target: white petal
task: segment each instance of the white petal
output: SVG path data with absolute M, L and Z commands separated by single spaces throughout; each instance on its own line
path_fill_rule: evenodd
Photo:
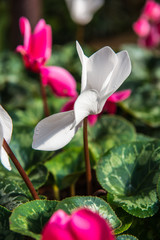
M 3 135 L 3 139 L 4 137 L 8 144 L 10 142 L 12 133 L 13 126 L 12 124 L 12 120 L 8 114 L 0 104 L 0 123 L 2 127 Z
M 127 51 L 122 51 L 117 54 L 118 61 L 116 67 L 115 67 L 113 72 L 107 85 L 107 86 L 101 93 L 102 98 L 101 98 L 100 102 L 99 111 L 101 111 L 105 103 L 108 98 L 109 97 L 119 88 L 124 81 L 129 75 L 131 71 L 131 62 L 128 54 Z
M 109 47 L 104 47 L 95 53 L 88 59 L 87 64 L 87 85 L 86 90 L 90 89 L 94 89 L 98 92 L 100 93 L 109 80 L 112 72 L 117 64 L 117 57 L 113 50 Z
M 87 72 L 86 68 L 87 70 L 87 65 L 88 57 L 86 56 L 85 55 L 79 43 L 77 42 L 79 41 L 76 41 L 76 45 L 77 51 L 82 65 L 82 69 L 81 84 L 81 92 L 86 88 L 87 78 Z
M 11 166 L 9 160 L 9 158 L 6 152 L 2 146 L 0 152 L 1 161 L 3 165 L 6 169 L 11 170 Z
M 95 12 L 103 5 L 104 1 L 105 0 L 66 0 L 67 5 L 69 9 L 72 19 L 77 23 L 81 25 L 85 25 L 89 23 L 92 19 Z
M 83 92 L 82 92 L 77 99 L 74 105 L 75 121 L 73 125 L 73 126 L 77 125 L 76 126 L 86 117 L 90 115 L 97 114 L 98 109 L 98 105 L 99 97 L 96 91 L 94 90 L 87 90 Z
M 76 132 L 80 126 L 71 129 L 72 126 L 75 118 L 74 119 L 74 114 L 73 110 L 71 111 L 58 113 L 50 116 L 44 119 L 38 123 L 35 129 L 33 138 L 33 142 L 32 146 L 34 149 L 41 150 L 52 151 L 57 150 L 63 147 L 69 143 L 74 136 Z

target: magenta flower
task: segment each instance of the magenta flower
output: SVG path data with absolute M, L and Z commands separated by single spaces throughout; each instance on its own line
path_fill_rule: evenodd
M 136 34 L 141 37 L 145 37 L 149 34 L 151 26 L 150 25 L 147 19 L 145 18 L 140 17 L 133 25 L 133 28 Z
M 21 33 L 23 37 L 24 41 L 23 45 L 21 45 L 17 46 L 16 51 L 21 53 L 24 63 L 26 67 L 34 72 L 35 72 L 39 73 L 40 69 L 41 66 L 45 64 L 45 62 L 49 59 L 51 55 L 52 43 L 52 33 L 50 25 L 46 24 L 44 19 L 39 20 L 34 30 L 33 35 L 31 32 L 31 27 L 29 22 L 27 18 L 23 17 L 21 17 L 19 23 Z
M 152 0 L 148 0 L 145 5 L 140 17 L 133 25 L 133 29 L 135 32 L 139 37 L 138 44 L 144 47 L 151 48 L 156 47 L 159 45 L 160 41 L 160 4 Z
M 117 110 L 116 102 L 120 102 L 126 99 L 130 96 L 131 92 L 131 90 L 130 89 L 126 89 L 128 90 L 118 91 L 117 92 L 112 94 L 107 100 L 103 108 L 102 112 L 106 111 L 110 114 L 115 114 Z M 62 112 L 69 111 L 74 109 L 74 104 L 77 98 L 78 97 L 75 97 L 71 99 L 66 103 L 65 103 L 61 110 Z M 96 123 L 98 116 L 99 115 L 89 115 L 88 118 L 88 120 L 91 126 L 92 126 Z
M 157 22 L 155 21 L 160 21 L 160 4 L 159 4 L 153 0 L 148 0 L 145 5 L 143 10 L 142 14 L 148 18 L 148 19 Z
M 88 209 L 79 209 L 70 215 L 66 214 L 63 210 L 59 210 L 54 213 L 47 224 L 45 226 L 42 232 L 42 236 L 41 240 L 63 240 L 61 239 L 68 240 L 115 240 L 115 238 L 109 225 L 98 213 L 93 212 Z
M 65 69 L 61 67 L 55 66 L 51 66 L 47 67 L 42 67 L 40 70 L 42 81 L 42 82 L 44 86 L 49 85 L 54 93 L 58 96 L 65 97 L 73 97 L 77 96 L 76 87 L 76 82 L 72 75 Z

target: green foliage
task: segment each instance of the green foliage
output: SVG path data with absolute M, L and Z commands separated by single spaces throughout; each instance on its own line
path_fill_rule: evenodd
M 103 188 L 107 190 L 110 194 L 108 200 L 120 206 L 126 211 L 131 214 L 135 216 L 143 218 L 147 217 L 152 216 L 157 212 L 159 207 L 158 200 L 156 192 L 156 185 L 158 180 L 158 176 L 160 172 L 160 147 L 159 149 L 160 141 L 155 141 L 147 142 L 135 142 L 118 146 L 113 148 L 102 157 L 99 162 L 97 168 L 97 176 L 99 181 Z
M 20 233 L 24 235 L 32 237 L 35 239 L 39 240 L 42 229 L 54 212 L 57 204 L 57 202 L 55 201 L 39 200 L 35 200 L 17 207 L 13 212 L 10 218 L 10 229 L 15 232 Z
M 5 208 L 1 206 L 0 207 L 0 240 L 15 240 L 19 239 L 20 240 L 24 240 L 24 237 L 21 235 L 14 232 L 9 229 L 9 218 L 11 214 L 11 212 Z

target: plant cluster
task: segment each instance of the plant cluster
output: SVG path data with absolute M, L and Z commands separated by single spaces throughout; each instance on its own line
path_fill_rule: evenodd
M 70 240 L 129 240 L 144 239 L 153 240 L 159 238 L 160 161 L 160 142 L 159 138 L 160 128 L 160 84 L 159 57 L 150 50 L 133 45 L 125 45 L 121 47 L 120 52 L 116 53 L 109 47 L 104 47 L 94 53 L 88 46 L 84 46 L 84 52 L 78 42 L 61 46 L 56 46 L 52 54 L 51 27 L 42 19 L 38 22 L 32 34 L 29 20 L 23 17 L 20 20 L 20 30 L 24 40 L 23 45 L 18 46 L 16 50 L 21 54 L 22 58 L 14 53 L 0 53 L 0 85 L 2 106 L 0 106 L 0 157 L 1 161 L 0 172 L 0 239 L 15 239 L 59 240 L 63 239 Z

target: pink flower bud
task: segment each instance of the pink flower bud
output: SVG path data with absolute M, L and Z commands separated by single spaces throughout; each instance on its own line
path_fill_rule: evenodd
M 63 240 L 61 239 L 68 240 L 115 240 L 115 238 L 109 225 L 98 213 L 93 212 L 88 209 L 79 209 L 70 215 L 66 214 L 63 210 L 59 210 L 54 213 L 47 224 L 45 226 L 42 232 L 42 239 L 40 240 Z

